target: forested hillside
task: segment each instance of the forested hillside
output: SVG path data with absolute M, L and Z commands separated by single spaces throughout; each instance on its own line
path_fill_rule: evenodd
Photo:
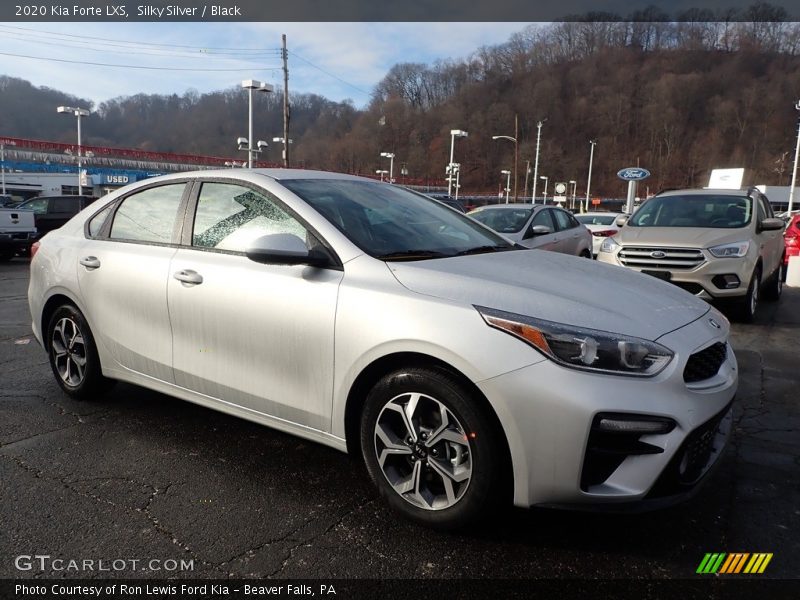
M 533 160 L 537 121 L 544 120 L 539 172 L 555 181 L 577 179 L 579 192 L 585 186 L 590 138 L 597 141 L 592 191 L 606 195 L 620 195 L 623 187 L 614 175 L 619 168 L 638 164 L 651 170 L 650 189 L 704 184 L 711 167 L 746 166 L 751 183 L 788 184 L 796 131 L 795 103 L 800 96 L 800 24 L 780 22 L 781 14 L 767 5 L 756 5 L 753 22 L 729 22 L 699 12 L 695 21 L 668 22 L 663 14 L 649 13 L 639 22 L 617 22 L 612 15 L 526 28 L 503 45 L 481 48 L 463 60 L 395 65 L 375 88 L 372 100 L 364 109 L 309 94 L 291 96 L 291 133 L 294 164 L 366 174 L 388 165 L 378 157 L 382 150 L 396 153 L 396 176 L 404 162 L 411 177 L 443 178 L 449 152 L 449 129 L 467 129 L 470 138 L 458 141 L 456 160 L 462 164 L 463 191 L 497 190 L 501 170 L 513 166 L 513 143 L 492 140 L 492 135 L 514 135 L 515 114 L 519 120 L 521 194 L 526 160 Z M 101 103 L 83 128 L 86 144 L 137 147 L 161 151 L 236 156 L 235 138 L 246 134 L 247 97 L 239 88 L 200 95 L 195 90 L 169 96 L 141 95 Z M 74 122 L 55 114 L 55 105 L 89 102 L 16 79 L 0 77 L 0 135 L 74 141 Z M 255 127 L 258 139 L 281 135 L 281 93 L 258 98 Z M 277 161 L 281 152 L 272 147 L 265 159 Z

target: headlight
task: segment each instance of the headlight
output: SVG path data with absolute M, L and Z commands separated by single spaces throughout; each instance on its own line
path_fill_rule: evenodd
M 613 252 L 619 245 L 614 239 L 613 237 L 607 237 L 602 243 L 600 249 L 601 252 Z
M 571 368 L 623 375 L 650 377 L 656 375 L 664 369 L 673 357 L 672 351 L 657 343 L 642 339 L 603 331 L 572 326 L 488 308 L 475 306 L 488 325 L 517 337 L 559 364 Z
M 718 258 L 731 257 L 742 257 L 746 255 L 749 249 L 750 244 L 749 240 L 740 242 L 725 244 L 709 248 L 709 252 L 714 256 Z

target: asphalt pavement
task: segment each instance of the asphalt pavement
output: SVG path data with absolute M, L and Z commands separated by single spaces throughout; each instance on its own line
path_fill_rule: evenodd
M 350 458 L 331 449 L 131 385 L 118 384 L 103 402 L 70 401 L 56 385 L 43 351 L 32 337 L 27 304 L 28 260 L 0 263 L 0 578 L 41 577 L 241 577 L 322 578 L 673 578 L 692 577 L 707 552 L 769 552 L 775 554 L 763 577 L 799 578 L 800 570 L 800 289 L 787 289 L 780 304 L 762 305 L 754 325 L 734 324 L 732 341 L 741 369 L 733 440 L 720 467 L 690 502 L 665 510 L 635 515 L 592 514 L 541 509 L 513 509 L 469 531 L 454 534 L 432 531 L 399 519 L 378 498 L 361 467 Z M 142 560 L 135 568 L 112 573 L 37 567 L 20 570 L 18 557 L 38 554 L 69 560 Z M 171 561 L 192 561 L 192 571 L 166 571 Z

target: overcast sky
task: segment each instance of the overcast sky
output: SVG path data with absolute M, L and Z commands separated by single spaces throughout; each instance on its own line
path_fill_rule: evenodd
M 438 59 L 463 58 L 481 46 L 500 43 L 525 27 L 524 23 L 100 23 L 0 23 L 0 74 L 23 78 L 38 86 L 46 86 L 90 99 L 97 104 L 111 98 L 139 93 L 181 94 L 190 89 L 205 92 L 236 86 L 243 79 L 255 78 L 282 87 L 279 50 L 282 32 L 287 35 L 289 52 L 290 92 L 317 93 L 333 100 L 352 99 L 359 108 L 365 105 L 374 86 L 393 64 L 400 62 L 433 62 Z M 87 62 L 126 66 L 107 66 L 80 64 Z M 10 55 L 37 57 L 45 60 Z

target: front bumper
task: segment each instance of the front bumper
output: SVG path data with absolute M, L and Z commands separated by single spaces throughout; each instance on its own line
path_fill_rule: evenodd
M 677 353 L 663 373 L 651 378 L 637 378 L 597 374 L 564 368 L 549 360 L 479 383 L 480 388 L 493 405 L 504 428 L 511 452 L 515 484 L 514 501 L 517 506 L 543 505 L 591 509 L 614 504 L 618 509 L 677 500 L 690 494 L 705 477 L 720 457 L 730 437 L 730 410 L 738 382 L 738 369 L 733 351 L 727 346 L 727 356 L 715 376 L 689 385 L 683 381 L 683 372 L 690 355 L 727 338 L 727 328 L 714 338 L 709 337 L 708 315 L 657 340 Z M 653 448 L 650 453 L 624 455 L 617 465 L 600 477 L 588 477 L 592 424 L 599 413 L 634 415 L 672 420 L 675 426 L 667 433 L 639 436 L 637 442 Z M 681 467 L 685 472 L 689 465 L 691 469 L 687 477 L 681 477 Z
M 701 250 L 705 258 L 704 263 L 693 269 L 660 268 L 660 267 L 642 268 L 623 265 L 618 257 L 620 248 L 612 252 L 599 252 L 597 257 L 599 261 L 639 271 L 649 271 L 656 274 L 663 274 L 670 282 L 703 299 L 709 301 L 716 299 L 735 298 L 745 296 L 758 258 L 753 252 L 741 258 L 715 258 L 705 249 Z M 739 284 L 734 288 L 726 288 L 722 286 L 722 282 L 726 276 L 734 276 L 739 280 Z

